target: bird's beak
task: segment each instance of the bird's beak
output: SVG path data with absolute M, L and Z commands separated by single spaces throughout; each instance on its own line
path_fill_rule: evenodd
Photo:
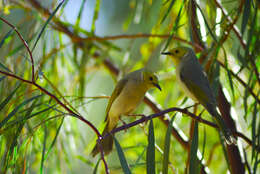
M 171 55 L 171 52 L 161 52 L 162 55 Z
M 159 84 L 153 83 L 153 85 L 161 91 L 162 90 Z

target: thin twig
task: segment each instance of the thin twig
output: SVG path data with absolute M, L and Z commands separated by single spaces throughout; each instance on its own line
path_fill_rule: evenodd
M 0 19 L 8 25 L 13 29 L 14 29 L 17 34 L 18 35 L 20 39 L 23 43 L 26 48 L 28 53 L 29 53 L 31 62 L 32 74 L 32 82 L 33 82 L 35 81 L 34 76 L 34 62 L 33 58 L 32 53 L 30 50 L 30 48 L 29 48 L 27 43 L 22 36 L 15 26 L 13 25 L 9 22 L 0 16 Z

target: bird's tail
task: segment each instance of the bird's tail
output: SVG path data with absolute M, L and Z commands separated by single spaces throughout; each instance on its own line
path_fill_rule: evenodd
M 113 146 L 113 136 L 114 135 L 110 134 L 109 135 L 105 137 L 105 138 L 101 140 L 100 144 L 105 155 L 109 154 L 112 150 Z M 91 153 L 93 157 L 97 155 L 100 151 L 99 144 L 98 146 L 97 142 Z M 107 123 L 106 126 L 102 133 L 102 136 L 105 136 L 108 132 L 109 134 L 108 125 L 109 125 L 107 121 Z
M 214 116 L 216 122 L 221 131 L 221 135 L 223 135 L 227 144 L 229 145 L 232 144 L 236 144 L 236 139 L 229 128 L 228 127 L 220 114 L 219 115 L 216 109 L 212 109 L 214 110 L 210 111 L 210 114 Z

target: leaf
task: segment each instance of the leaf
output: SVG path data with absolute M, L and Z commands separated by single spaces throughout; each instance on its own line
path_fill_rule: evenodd
M 2 68 L 9 72 L 10 72 L 12 71 L 8 69 L 5 65 L 0 62 L 0 68 Z
M 248 113 L 248 107 L 247 100 L 249 96 L 249 91 L 248 90 L 250 89 L 248 89 L 251 83 L 252 78 L 253 80 L 253 75 L 254 75 L 253 71 L 251 71 L 249 77 L 248 82 L 246 86 L 244 96 L 243 95 L 244 108 L 245 116 L 244 114 L 245 119 Z
M 41 160 L 40 173 L 43 174 L 44 173 L 43 171 L 45 156 L 46 144 L 47 138 L 47 134 L 48 134 L 47 130 L 47 126 L 45 124 L 44 127 L 44 138 L 43 143 L 42 156 Z
M 20 83 L 11 93 L 11 95 L 10 93 L 8 97 L 7 95 L 7 97 L 4 101 L 0 103 L 0 111 L 4 108 L 7 103 L 11 100 L 13 96 L 21 85 Z
M 199 122 L 195 121 L 194 130 L 192 138 L 190 153 L 189 168 L 189 172 L 187 173 L 192 174 L 199 174 L 199 168 L 200 170 L 199 163 L 197 156 L 198 146 L 198 138 L 199 134 L 198 129 L 198 123 Z
M 197 7 L 200 11 L 203 18 L 205 24 L 209 32 L 209 33 L 212 37 L 216 43 L 218 43 L 217 39 L 214 33 L 214 31 L 213 33 L 207 21 L 205 16 L 204 15 L 203 11 L 202 10 L 198 4 L 196 4 Z
M 234 92 L 234 88 L 232 79 L 230 71 L 228 68 L 228 63 L 227 56 L 225 50 L 226 49 L 223 49 L 225 62 L 224 61 L 225 65 L 224 63 L 225 66 L 226 72 L 227 70 L 228 80 L 231 90 L 233 99 L 235 97 L 234 94 L 235 96 Z
M 127 174 L 131 174 L 131 172 L 128 166 L 127 162 L 125 158 L 125 156 L 121 147 L 119 143 L 116 139 L 114 136 L 114 139 L 115 145 L 117 152 L 120 162 L 122 168 L 124 173 Z
M 53 11 L 45 23 L 36 39 L 35 43 L 34 44 L 32 50 L 31 48 L 31 52 L 33 52 L 40 38 L 48 24 L 54 16 L 58 10 L 64 2 L 64 1 L 65 0 L 61 1 L 54 11 Z
M 84 10 L 84 5 L 86 2 L 86 0 L 83 0 L 81 3 L 80 9 L 78 13 L 77 19 L 75 25 L 76 30 L 81 27 L 79 27 L 80 25 L 79 26 L 80 23 L 80 22 L 83 10 Z
M 94 11 L 93 20 L 92 18 L 91 32 L 94 33 L 95 29 L 95 25 L 96 21 L 98 18 L 98 16 L 100 8 L 100 4 L 101 4 L 100 0 L 96 0 L 96 3 Z
M 99 158 L 99 160 L 97 162 L 93 171 L 93 174 L 97 174 L 98 167 L 101 160 L 101 158 Z
M 251 160 L 253 161 L 255 154 L 257 137 L 256 139 L 257 135 L 256 137 L 256 129 L 257 119 L 256 121 L 257 117 L 257 104 L 258 106 L 257 102 L 255 102 L 254 107 L 252 114 L 253 114 L 252 117 L 253 115 L 251 126 L 252 124 L 252 131 L 251 129 L 252 139 L 252 155 Z
M 175 23 L 171 32 L 171 34 L 169 38 L 168 38 L 165 46 L 163 50 L 164 52 L 166 50 L 170 43 L 174 35 L 179 27 L 178 25 L 180 20 L 180 17 L 184 2 L 181 6 L 175 21 Z
M 0 49 L 5 42 L 6 40 L 7 42 L 7 40 L 12 34 L 14 30 L 12 28 L 4 37 L 1 41 L 0 44 Z
M 166 12 L 161 22 L 161 25 L 167 17 L 173 6 L 175 2 L 175 0 L 172 0 L 169 6 L 169 7 Z
M 11 119 L 12 116 L 16 114 L 19 109 L 25 105 L 38 98 L 44 96 L 42 95 L 38 95 L 36 96 L 35 96 L 31 98 L 26 100 L 20 104 L 15 108 L 13 110 L 11 113 L 9 113 L 7 117 L 3 119 L 0 123 L 0 130 L 5 124 L 6 123 L 7 123 L 9 119 Z
M 248 21 L 250 16 L 251 11 L 250 7 L 251 9 L 251 3 L 250 5 L 251 0 L 245 0 L 243 15 L 242 19 L 241 30 L 243 36 L 247 23 L 248 25 Z
M 164 174 L 168 174 L 168 170 L 169 158 L 170 144 L 171 146 L 170 141 L 172 129 L 173 128 L 172 126 L 176 113 L 172 118 L 170 122 L 169 123 L 166 133 L 165 137 L 164 148 L 163 158 L 163 162 L 162 167 L 163 165 L 163 169 L 162 173 Z
M 147 172 L 147 174 L 155 174 L 155 146 L 154 131 L 153 122 L 151 119 L 149 126 L 148 142 L 146 158 Z
M 54 138 L 50 146 L 47 151 L 46 156 L 47 159 L 48 155 L 55 144 L 56 141 L 60 132 L 61 127 L 62 127 L 65 116 L 64 118 L 63 116 L 60 124 L 57 130 Z
M 52 106 L 51 106 L 38 112 L 34 113 L 30 115 L 31 114 L 26 114 L 26 115 L 22 117 L 18 117 L 16 120 L 10 121 L 6 124 L 6 128 L 7 128 L 20 122 L 23 122 L 42 113 L 43 113 L 53 108 L 55 105 L 54 105 Z

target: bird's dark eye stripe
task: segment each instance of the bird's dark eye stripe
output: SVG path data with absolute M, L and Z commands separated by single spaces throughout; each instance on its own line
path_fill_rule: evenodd
M 153 79 L 153 77 L 151 77 L 148 79 L 152 81 Z

